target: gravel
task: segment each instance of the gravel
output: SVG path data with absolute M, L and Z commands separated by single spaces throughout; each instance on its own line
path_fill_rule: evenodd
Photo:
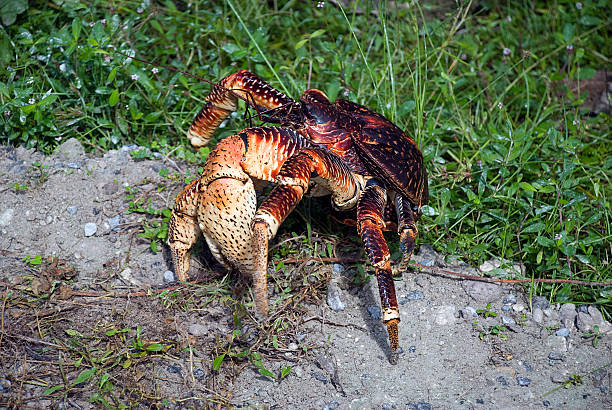
M 600 337 L 597 349 L 576 330 L 576 305 L 546 306 L 534 298 L 533 320 L 522 321 L 528 297 L 519 287 L 454 280 L 424 271 L 395 282 L 400 304 L 399 340 L 405 351 L 396 367 L 389 364 L 386 326 L 378 320 L 379 294 L 375 279 L 361 286 L 330 283 L 327 295 L 314 291 L 312 300 L 297 307 L 305 316 L 324 320 L 299 321 L 301 312 L 278 341 L 280 354 L 268 345 L 272 360 L 263 357 L 263 365 L 276 375 L 286 366 L 293 368 L 286 378 L 275 381 L 261 375 L 250 362 L 226 358 L 218 372 L 211 376 L 213 358 L 219 355 L 214 346 L 228 347 L 235 328 L 233 302 L 220 305 L 195 295 L 189 287 L 182 289 L 179 301 L 197 300 L 194 304 L 172 303 L 157 297 L 108 298 L 71 308 L 71 327 L 97 322 L 113 315 L 126 327 L 142 326 L 143 341 L 172 341 L 169 356 L 155 356 L 152 369 L 134 374 L 142 386 L 157 386 L 160 395 L 177 404 L 185 397 L 208 397 L 207 385 L 228 393 L 228 407 L 277 408 L 322 408 L 326 405 L 344 408 L 542 408 L 542 395 L 554 388 L 553 379 L 563 382 L 572 374 L 583 374 L 608 362 L 612 337 Z M 156 173 L 162 161 L 145 160 L 135 161 L 128 154 L 135 146 L 110 151 L 102 157 L 92 157 L 72 141 L 61 154 L 46 157 L 33 150 L 0 148 L 0 185 L 7 188 L 0 196 L 0 249 L 6 251 L 0 258 L 0 280 L 29 287 L 32 282 L 23 281 L 24 255 L 58 256 L 76 268 L 76 276 L 65 284 L 75 290 L 91 291 L 93 282 L 121 292 L 156 290 L 175 277 L 166 246 L 160 243 L 160 252 L 152 253 L 148 242 L 136 236 L 139 214 L 128 214 L 124 186 L 136 190 L 164 188 L 168 194 L 153 196 L 155 207 L 171 206 L 173 198 L 181 187 Z M 585 376 L 585 383 L 549 393 L 546 397 L 549 407 L 607 408 L 609 404 L 609 374 Z M 231 341 L 231 348 L 246 348 L 265 339 L 268 324 L 253 323 L 248 280 L 243 296 L 229 295 L 243 299 L 248 312 L 241 317 L 243 334 Z M 60 405 L 42 394 L 46 387 L 24 384 L 22 395 L 40 399 L 29 403 L 34 409 Z M 38 187 L 31 183 L 28 170 L 35 161 L 50 167 L 48 180 Z M 609 326 L 595 310 L 580 306 L 580 327 L 586 329 L 588 325 Z M 421 245 L 417 260 L 449 267 L 443 255 L 435 253 L 429 246 Z M 487 330 L 503 321 L 503 316 L 521 323 L 501 335 L 480 336 L 480 329 Z M 91 383 L 72 390 L 71 400 L 84 406 L 97 388 Z M 15 306 L 6 305 L 4 332 L 15 332 L 8 324 L 15 316 Z M 19 380 L 25 373 L 23 368 L 5 370 L 4 380 Z M 195 262 L 191 273 L 207 275 L 214 272 L 205 264 Z M 283 304 L 271 285 L 270 304 L 272 312 Z M 500 313 L 499 317 L 475 317 L 476 308 Z M 452 271 L 474 274 L 473 268 L 453 262 Z M 19 336 L 38 337 L 36 329 L 18 328 Z M 334 270 L 338 281 L 349 276 L 330 264 L 321 268 Z M 334 353 L 336 359 L 317 366 L 319 356 Z M 225 372 L 234 365 L 244 369 L 237 377 L 231 377 Z M 53 386 L 60 380 L 41 374 L 41 383 Z M 96 232 L 88 237 L 83 234 L 87 222 L 96 225 Z M 15 385 L 0 383 L 7 395 L 17 394 Z M 10 187 L 17 183 L 31 186 L 26 192 L 17 192 Z M 326 295 L 341 310 L 324 309 Z M 570 329 L 569 335 L 549 334 L 549 329 Z M 194 262 L 207 260 L 195 251 Z M 70 162 L 81 164 L 81 168 L 67 168 Z M 457 307 L 463 307 L 459 313 L 464 320 L 456 320 Z M 232 285 L 238 281 L 234 275 L 228 275 Z M 539 309 L 543 323 L 534 319 Z M 518 378 L 531 379 L 525 387 Z M 191 346 L 193 357 L 184 352 Z M 127 371 L 121 377 L 133 377 Z M 52 304 L 55 294 L 46 303 Z

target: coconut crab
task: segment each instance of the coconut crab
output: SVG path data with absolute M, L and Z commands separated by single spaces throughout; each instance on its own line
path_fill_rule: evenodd
M 281 125 L 248 128 L 219 142 L 209 155 L 200 178 L 187 185 L 177 197 L 169 226 L 169 244 L 178 280 L 187 280 L 191 249 L 200 236 L 204 237 L 214 257 L 227 268 L 239 270 L 253 279 L 256 313 L 264 318 L 268 311 L 267 285 L 268 243 L 275 235 L 279 226 L 305 194 L 331 194 L 333 206 L 340 210 L 356 209 L 356 225 L 367 255 L 376 272 L 383 314 L 382 321 L 387 327 L 391 352 L 388 360 L 395 365 L 398 360 L 398 325 L 400 318 L 395 292 L 389 250 L 382 232 L 390 226 L 397 226 L 403 258 L 398 270 L 405 270 L 414 248 L 421 206 L 427 203 L 428 187 L 426 171 L 422 155 L 415 142 L 398 127 L 381 115 L 361 105 L 342 99 L 331 103 L 324 93 L 315 89 L 306 90 L 297 102 L 269 85 L 250 71 L 241 70 L 224 78 L 216 84 L 206 99 L 207 103 L 196 116 L 188 132 L 188 138 L 194 147 L 205 146 L 222 121 L 237 109 L 238 97 L 260 112 L 265 121 Z M 277 184 L 258 208 L 253 180 L 262 180 Z M 396 222 L 384 217 L 395 213 Z

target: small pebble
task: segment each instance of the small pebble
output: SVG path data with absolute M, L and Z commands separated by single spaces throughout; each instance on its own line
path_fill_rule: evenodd
M 506 316 L 502 316 L 502 323 L 505 325 L 512 325 L 516 324 L 515 320 L 511 318 Z
M 66 212 L 71 215 L 75 215 L 76 214 L 78 210 L 77 206 L 71 205 L 66 208 Z
M 342 292 L 339 287 L 336 283 L 333 282 L 329 284 L 327 294 L 327 303 L 330 308 L 335 311 L 343 311 L 346 307 L 346 303 L 342 299 Z
M 194 376 L 199 379 L 203 377 L 205 374 L 203 370 L 199 368 L 193 371 Z
M 181 367 L 177 365 L 169 365 L 167 368 L 168 372 L 170 373 L 177 374 L 181 374 Z
M 177 280 L 176 276 L 174 272 L 169 270 L 166 270 L 163 275 L 163 281 L 167 283 L 169 282 L 173 282 Z
M 404 298 L 400 301 L 401 306 L 402 305 L 405 305 L 408 301 L 422 299 L 424 296 L 422 292 L 418 290 L 414 290 L 416 291 L 411 292 Z
M 298 349 L 298 345 L 296 343 L 292 342 L 287 346 L 288 350 L 292 350 L 293 351 Z
M 66 167 L 74 169 L 79 169 L 81 168 L 81 164 L 78 162 L 68 162 L 70 163 L 66 163 Z
M 568 337 L 570 334 L 570 330 L 567 328 L 563 328 L 559 329 L 554 333 L 558 336 Z
M 516 379 L 519 386 L 525 387 L 530 385 L 529 384 L 531 383 L 531 379 L 524 377 L 517 377 Z
M 86 237 L 89 237 L 93 235 L 97 232 L 97 225 L 94 223 L 86 223 L 84 226 L 84 233 Z
M 539 308 L 543 310 L 547 309 L 550 305 L 548 301 L 545 297 L 541 296 L 535 296 L 532 301 L 532 308 Z
M 306 339 L 307 335 L 306 333 L 298 333 L 296 336 L 296 341 L 299 343 L 303 342 Z
M 541 324 L 543 321 L 543 311 L 539 308 L 534 308 L 532 317 L 534 322 L 539 323 Z
M 465 308 L 461 310 L 461 314 L 463 318 L 467 319 L 478 316 L 476 309 L 470 306 L 466 306 Z
M 326 403 L 322 408 L 322 410 L 336 410 L 340 404 L 336 401 L 331 401 L 333 402 Z
M 415 345 L 411 345 L 408 349 L 409 354 L 410 353 L 412 353 L 416 352 L 416 347 Z
M 311 374 L 315 379 L 326 384 L 328 383 L 327 377 L 323 374 L 319 372 L 313 371 L 312 370 Z
M 115 215 L 114 217 L 108 219 L 108 222 L 110 229 L 116 232 L 117 232 L 120 230 L 119 226 L 118 226 L 120 222 L 119 215 Z
M 550 352 L 548 356 L 549 359 L 555 361 L 560 361 L 564 360 L 564 355 L 560 353 L 556 352 Z
M 192 335 L 197 337 L 204 336 L 208 334 L 209 334 L 209 330 L 206 326 L 196 323 L 195 324 L 191 324 L 188 329 L 188 332 Z
M 525 306 L 521 304 L 516 304 L 512 306 L 513 310 L 517 312 L 521 312 L 521 311 L 525 310 Z
M 382 316 L 382 312 L 380 308 L 377 306 L 368 306 L 367 309 L 368 312 L 371 317 L 372 318 L 376 320 L 380 320 Z
M 333 266 L 333 272 L 337 274 L 338 274 L 342 273 L 345 269 L 343 265 L 336 263 L 334 263 Z
M 517 303 L 517 299 L 515 295 L 511 294 L 509 294 L 503 299 L 503 303 L 507 305 L 513 305 Z
M 13 217 L 14 213 L 14 209 L 10 208 L 7 208 L 0 216 L 0 226 L 8 226 Z
M 588 306 L 586 305 L 582 305 L 578 307 L 578 312 L 588 313 Z
M 508 386 L 508 382 L 507 381 L 503 376 L 499 376 L 496 380 L 497 381 L 504 386 Z
M 501 309 L 501 310 L 505 312 L 509 312 L 512 311 L 512 306 L 510 305 L 503 305 Z
M 412 403 L 408 403 L 407 408 L 410 410 L 431 410 L 432 408 L 431 404 L 430 404 L 426 402 L 414 402 Z

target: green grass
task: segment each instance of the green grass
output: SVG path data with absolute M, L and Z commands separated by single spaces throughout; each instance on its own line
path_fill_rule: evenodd
M 571 91 L 567 81 L 583 82 L 611 64 L 610 19 L 606 2 L 583 1 L 580 10 L 574 1 L 482 3 L 476 8 L 434 13 L 428 5 L 373 14 L 369 2 L 357 2 L 361 10 L 334 7 L 330 2 L 271 2 L 278 7 L 266 8 L 264 2 L 227 0 L 211 2 L 171 2 L 93 1 L 87 4 L 74 1 L 35 3 L 12 24 L 0 29 L 0 126 L 8 144 L 30 146 L 48 152 L 70 136 L 106 150 L 128 143 L 137 143 L 165 153 L 187 142 L 183 135 L 211 86 L 179 73 L 150 66 L 115 53 L 128 53 L 214 81 L 242 67 L 252 70 L 278 88 L 297 98 L 307 87 L 320 88 L 333 99 L 344 96 L 387 115 L 416 139 L 424 153 L 430 178 L 430 201 L 420 224 L 420 243 L 432 243 L 436 249 L 476 265 L 494 256 L 525 264 L 528 277 L 565 278 L 611 282 L 611 222 L 610 211 L 612 160 L 609 115 L 588 116 L 584 93 Z M 529 289 L 558 302 L 596 303 L 611 308 L 612 290 L 571 285 L 541 284 Z M 239 114 L 218 133 L 217 139 L 249 125 Z M 188 148 L 174 151 L 174 156 L 193 158 Z

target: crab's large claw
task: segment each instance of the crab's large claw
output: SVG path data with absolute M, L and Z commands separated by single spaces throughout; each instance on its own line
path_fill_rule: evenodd
M 238 72 L 231 74 L 224 78 L 217 84 L 206 98 L 206 103 L 194 119 L 187 134 L 191 143 L 195 148 L 207 145 L 214 132 L 223 121 L 233 112 L 237 109 L 237 98 L 243 98 L 248 104 L 268 109 L 272 109 L 287 105 L 292 105 L 294 101 L 262 80 L 256 75 L 246 70 L 239 70 Z

